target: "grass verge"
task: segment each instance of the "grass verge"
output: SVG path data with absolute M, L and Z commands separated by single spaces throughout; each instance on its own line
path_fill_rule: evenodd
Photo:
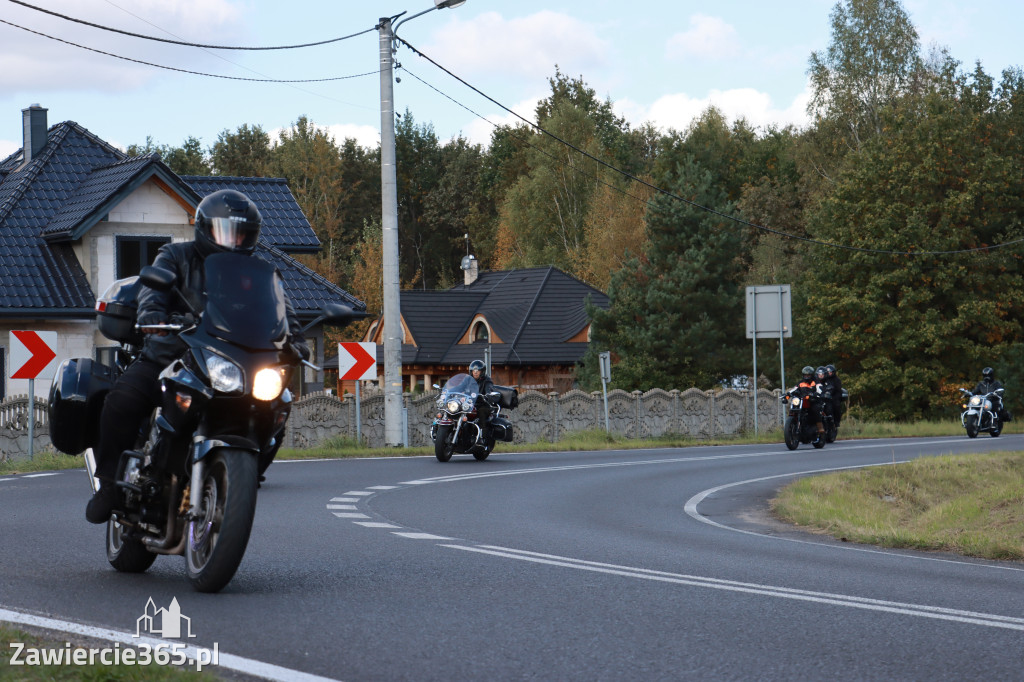
M 781 520 L 830 535 L 838 539 L 886 547 L 946 551 L 985 559 L 1024 560 L 1024 452 L 994 453 L 920 458 L 906 463 L 841 472 L 801 479 L 784 488 L 771 503 L 773 513 Z

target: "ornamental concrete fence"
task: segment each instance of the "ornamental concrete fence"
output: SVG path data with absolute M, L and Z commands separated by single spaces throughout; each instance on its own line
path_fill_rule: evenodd
M 612 433 L 629 438 L 642 439 L 668 435 L 679 435 L 702 439 L 752 432 L 754 427 L 754 395 L 749 391 L 734 390 L 706 391 L 693 388 L 684 391 L 654 389 L 648 392 L 613 390 L 608 393 L 609 428 Z M 573 390 L 563 394 L 528 391 L 520 394 L 519 408 L 502 412 L 513 424 L 514 443 L 528 443 L 557 440 L 572 432 L 605 428 L 602 393 Z M 345 400 L 327 393 L 314 393 L 294 402 L 283 447 L 298 449 L 317 447 L 334 438 L 356 438 L 356 408 L 354 396 L 348 395 Z M 16 396 L 0 403 L 0 459 L 26 459 L 28 455 L 28 396 Z M 405 394 L 403 428 L 409 446 L 427 446 L 431 444 L 429 433 L 436 407 L 434 394 L 416 395 Z M 378 392 L 363 397 L 360 404 L 361 437 L 369 447 L 384 446 L 384 396 Z M 784 407 L 780 400 L 780 392 L 761 389 L 757 393 L 758 432 L 765 433 L 779 428 L 784 418 Z M 37 397 L 35 409 L 34 452 L 53 451 L 49 438 L 46 402 Z

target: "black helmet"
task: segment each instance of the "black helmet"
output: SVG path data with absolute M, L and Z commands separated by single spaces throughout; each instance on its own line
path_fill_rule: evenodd
M 216 252 L 233 252 L 249 254 L 253 251 L 259 238 L 262 222 L 262 218 L 255 204 L 245 195 L 238 191 L 225 189 L 214 192 L 205 197 L 197 206 L 195 218 L 195 242 L 204 256 Z
M 483 361 L 479 360 L 475 360 L 470 363 L 469 368 L 470 373 L 475 370 L 479 370 L 484 373 L 485 369 L 485 365 Z
M 829 364 L 825 366 L 825 368 L 827 375 L 831 377 L 835 374 L 836 370 L 835 366 L 833 364 Z
M 994 371 L 992 367 L 985 367 L 982 372 L 983 379 L 992 380 L 994 379 Z
M 802 375 L 804 380 L 809 380 L 813 379 L 815 371 L 813 367 L 809 366 L 805 366 L 802 370 Z
M 819 380 L 823 380 L 826 378 L 827 372 L 826 368 L 823 366 L 819 366 L 815 371 L 815 375 Z

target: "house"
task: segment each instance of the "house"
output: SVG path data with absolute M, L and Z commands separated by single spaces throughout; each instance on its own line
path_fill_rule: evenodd
M 300 320 L 311 321 L 325 302 L 340 302 L 362 310 L 365 304 L 293 259 L 290 254 L 315 253 L 321 245 L 283 179 L 177 176 L 155 154 L 132 158 L 71 120 L 47 127 L 47 109 L 34 105 L 23 111 L 24 147 L 0 162 L 0 371 L 0 397 L 28 392 L 27 379 L 11 379 L 9 338 L 11 330 L 58 331 L 57 358 L 90 357 L 106 360 L 114 343 L 98 333 L 94 307 L 97 298 L 117 279 L 137 274 L 142 266 L 152 262 L 161 244 L 192 239 L 195 207 L 204 195 L 226 187 L 247 193 L 258 205 L 265 220 L 256 256 L 277 266 Z M 323 330 L 315 327 L 307 333 L 314 360 L 323 360 Z M 318 388 L 324 379 L 306 368 L 299 387 Z
M 476 259 L 469 255 L 464 261 L 464 283 L 448 290 L 407 290 L 399 293 L 403 334 L 402 369 L 404 391 L 428 391 L 433 383 L 464 371 L 472 360 L 489 358 L 492 378 L 496 383 L 531 390 L 563 392 L 572 389 L 575 379 L 575 366 L 583 357 L 589 343 L 590 323 L 585 306 L 587 301 L 607 310 L 609 303 L 608 295 L 552 266 L 477 273 Z M 368 330 L 363 340 L 382 344 L 382 323 L 378 319 Z M 382 361 L 383 349 L 378 344 L 378 359 Z

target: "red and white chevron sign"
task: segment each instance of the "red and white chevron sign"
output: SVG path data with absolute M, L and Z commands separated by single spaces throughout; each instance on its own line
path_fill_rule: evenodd
M 51 379 L 55 368 L 56 353 L 53 349 L 57 346 L 58 338 L 58 333 L 53 331 L 45 332 L 22 330 L 12 330 L 10 334 L 9 342 L 12 373 L 10 379 Z
M 340 342 L 339 347 L 338 359 L 340 380 L 377 380 L 376 358 L 377 352 L 377 344 L 370 342 Z

